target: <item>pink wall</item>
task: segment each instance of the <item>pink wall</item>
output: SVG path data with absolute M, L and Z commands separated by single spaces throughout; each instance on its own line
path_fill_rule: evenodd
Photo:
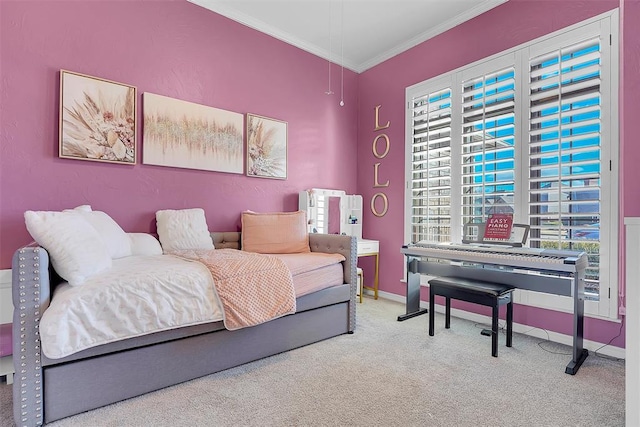
M 366 207 L 376 192 L 383 191 L 389 199 L 389 211 L 384 217 L 376 217 L 367 208 L 364 215 L 363 236 L 380 241 L 380 289 L 387 292 L 404 295 L 406 286 L 401 282 L 404 261 L 399 249 L 404 243 L 404 179 L 405 88 L 412 85 L 473 62 L 599 14 L 618 7 L 618 0 L 566 1 L 512 0 L 409 50 L 359 75 L 359 134 L 358 193 L 362 194 Z M 521 306 L 515 310 L 514 317 L 517 322 L 571 335 L 571 315 Z M 630 51 L 635 64 L 625 68 L 625 83 L 637 90 L 640 79 L 638 60 L 640 31 L 636 25 L 626 25 L 625 39 L 633 39 L 624 52 Z M 606 343 L 620 332 L 620 324 L 588 318 L 585 324 L 585 338 Z M 372 141 L 383 131 L 390 138 L 390 152 L 382 159 L 376 159 L 372 152 Z M 636 196 L 632 206 L 628 203 L 634 192 L 626 186 L 624 196 L 627 201 L 625 215 L 640 214 L 640 200 Z M 640 22 L 639 2 L 629 2 L 626 23 Z M 640 156 L 640 146 L 625 147 L 625 165 Z M 637 100 L 627 99 L 625 118 L 637 116 L 638 110 Z M 390 128 L 375 132 L 374 109 L 381 104 L 379 125 L 383 125 L 390 120 Z M 378 183 L 390 182 L 388 188 L 374 188 L 374 164 L 380 162 Z M 628 170 L 623 177 L 637 183 L 638 173 L 637 168 Z M 614 345 L 624 346 L 624 333 L 613 341 Z M 476 306 L 459 304 L 467 310 L 477 310 Z M 382 153 L 384 146 L 379 141 L 378 152 Z M 365 274 L 371 276 L 371 264 Z M 428 293 L 423 293 L 423 300 L 428 300 Z
M 107 212 L 127 231 L 149 231 L 155 228 L 154 214 L 157 209 L 200 207 L 205 209 L 210 230 L 236 230 L 241 210 L 274 211 L 297 209 L 297 192 L 310 187 L 335 188 L 354 193 L 356 189 L 357 74 L 345 71 L 345 107 L 339 107 L 337 95 L 327 96 L 327 61 L 184 1 L 174 1 L 0 1 L 0 110 L 0 269 L 9 268 L 12 251 L 31 240 L 24 226 L 24 210 L 56 210 L 87 204 Z M 146 91 L 241 113 L 249 112 L 288 121 L 288 180 L 251 178 L 241 175 L 142 165 L 142 94 Z M 92 162 L 57 158 L 58 136 L 59 69 L 65 69 L 134 85 L 138 90 L 138 164 L 134 166 Z

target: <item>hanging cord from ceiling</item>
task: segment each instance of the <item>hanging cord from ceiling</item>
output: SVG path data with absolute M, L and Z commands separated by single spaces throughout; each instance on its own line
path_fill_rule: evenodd
M 340 34 L 341 40 L 341 94 L 340 107 L 344 106 L 344 0 L 341 0 L 341 30 Z
M 328 86 L 327 90 L 324 94 L 331 95 L 334 93 L 331 89 L 331 74 L 332 60 L 331 62 L 332 56 L 332 41 L 333 13 L 332 2 L 331 0 L 327 3 L 329 3 L 329 47 L 328 70 Z

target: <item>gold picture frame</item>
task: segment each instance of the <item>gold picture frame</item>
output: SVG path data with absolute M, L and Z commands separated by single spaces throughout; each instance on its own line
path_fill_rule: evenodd
M 137 89 L 133 86 L 105 79 L 61 69 L 60 74 L 59 146 L 59 158 L 65 158 L 135 165 L 137 156 L 136 142 L 137 124 L 136 118 L 137 110 Z
M 247 161 L 247 176 L 255 177 L 279 179 L 287 179 L 287 151 L 288 137 L 287 132 L 288 122 L 248 113 L 246 117 L 247 139 L 247 151 L 246 155 Z

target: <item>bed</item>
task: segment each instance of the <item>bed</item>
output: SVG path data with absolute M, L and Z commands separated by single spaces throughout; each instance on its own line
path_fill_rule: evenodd
M 293 273 L 293 282 L 304 283 L 296 291 L 295 312 L 252 326 L 229 330 L 223 320 L 196 322 L 183 327 L 174 327 L 125 339 L 115 340 L 68 354 L 60 353 L 53 358 L 43 354 L 40 329 L 43 318 L 61 293 L 55 287 L 66 285 L 51 264 L 48 250 L 36 243 L 17 249 L 12 264 L 14 315 L 13 329 L 14 345 L 14 420 L 18 426 L 32 426 L 46 423 L 276 354 L 342 334 L 355 332 L 356 259 L 356 241 L 354 237 L 340 235 L 310 234 L 308 238 L 310 254 L 341 254 L 343 261 L 339 262 L 341 272 L 340 282 L 318 290 L 312 289 L 313 275 L 299 266 L 305 263 L 295 261 L 296 255 L 277 254 Z M 209 233 L 216 250 L 239 250 L 244 242 L 241 232 Z

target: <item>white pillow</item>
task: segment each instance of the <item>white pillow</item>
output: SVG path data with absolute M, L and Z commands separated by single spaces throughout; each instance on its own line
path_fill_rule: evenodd
M 200 208 L 192 208 L 194 209 L 172 210 L 161 210 L 156 212 L 157 230 L 160 242 L 165 254 L 175 250 L 194 249 L 215 249 L 210 235 L 206 221 L 204 210 Z
M 93 211 L 91 205 L 82 205 L 71 209 L 64 210 L 64 212 L 74 211 L 80 213 L 96 230 L 105 243 L 108 251 L 112 259 L 116 259 L 132 255 L 131 243 L 130 239 L 121 227 L 106 213 L 99 211 Z
M 76 211 L 87 212 L 91 212 L 92 210 L 92 209 L 91 205 L 82 205 L 77 207 L 76 207 L 72 210 Z M 69 210 L 64 210 L 67 211 Z
M 106 213 L 101 211 L 86 211 L 75 208 L 79 213 L 98 233 L 106 245 L 108 252 L 112 259 L 116 259 L 132 255 L 131 241 L 123 229 Z
M 26 211 L 24 215 L 27 229 L 36 242 L 48 251 L 53 266 L 58 274 L 73 286 L 81 285 L 88 278 L 112 267 L 112 261 L 105 244 L 95 229 L 76 211 L 55 212 L 45 211 Z
M 150 234 L 146 233 L 127 233 L 128 237 L 130 238 L 132 255 L 162 255 L 162 249 L 159 242 L 155 237 Z

